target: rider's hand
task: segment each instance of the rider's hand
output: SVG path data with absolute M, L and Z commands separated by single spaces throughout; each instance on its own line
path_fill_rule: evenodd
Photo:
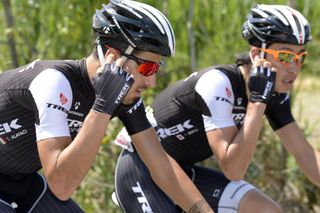
M 270 62 L 266 61 L 263 59 L 256 59 L 252 68 L 250 72 L 249 83 L 248 83 L 250 94 L 250 101 L 253 102 L 261 102 L 267 104 L 271 97 L 274 91 L 275 82 L 276 74 L 276 70 L 275 68 L 271 68 L 271 66 Z
M 94 103 L 92 107 L 93 110 L 103 113 L 108 113 L 106 114 L 112 115 L 115 110 L 119 106 L 134 82 L 134 81 L 131 75 L 125 71 L 121 67 L 123 62 L 122 59 L 118 59 L 114 67 L 111 65 L 113 61 L 113 56 L 108 56 L 106 62 L 106 63 L 99 73 L 98 71 L 94 80 L 93 86 L 94 86 L 96 94 L 96 98 Z

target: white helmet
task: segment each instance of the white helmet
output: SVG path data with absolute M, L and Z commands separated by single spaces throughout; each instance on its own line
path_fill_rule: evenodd
M 93 22 L 92 26 L 94 31 L 97 35 L 101 43 L 99 44 L 105 44 L 118 50 L 124 54 L 129 45 L 136 50 L 153 52 L 168 57 L 173 56 L 175 52 L 175 37 L 170 23 L 166 17 L 157 9 L 147 4 L 129 0 L 110 0 L 109 4 L 103 6 L 102 10 L 97 10 L 93 18 Z
M 311 33 L 310 26 L 308 22 L 304 16 L 298 11 L 288 6 L 282 5 L 270 5 L 260 4 L 253 7 L 248 15 L 246 20 L 243 26 L 243 30 L 242 34 L 245 39 L 249 41 L 250 45 L 259 46 L 263 43 L 267 43 L 266 44 L 275 42 L 284 43 L 288 43 L 301 45 L 305 44 L 311 40 Z

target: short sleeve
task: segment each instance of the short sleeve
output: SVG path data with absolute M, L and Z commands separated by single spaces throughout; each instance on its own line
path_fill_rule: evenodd
M 196 92 L 200 95 L 204 102 L 207 106 L 210 112 L 209 116 L 203 114 L 204 126 L 206 131 L 214 129 L 227 127 L 236 125 L 233 119 L 232 113 L 234 102 L 234 95 L 232 91 L 231 83 L 227 76 L 222 72 L 218 70 L 213 69 L 201 76 L 197 83 L 195 88 Z
M 271 127 L 275 130 L 279 129 L 295 120 L 292 114 L 291 109 L 290 98 L 289 94 L 277 94 L 276 96 L 272 97 L 266 109 L 265 113 L 269 123 Z
M 152 127 L 148 119 L 147 118 L 144 105 L 142 100 L 141 98 L 131 105 L 124 105 L 122 104 L 119 108 L 116 113 L 116 115 L 123 123 L 127 130 L 130 136 L 131 135 L 132 135 Z
M 52 69 L 47 69 L 40 73 L 30 84 L 29 89 L 35 101 L 37 107 L 39 119 L 39 123 L 35 125 L 37 141 L 53 137 L 70 136 L 67 118 L 72 102 L 72 90 L 69 82 L 65 76 L 60 72 L 56 70 Z

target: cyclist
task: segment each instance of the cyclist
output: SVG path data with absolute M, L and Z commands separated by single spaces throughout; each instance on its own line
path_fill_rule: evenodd
M 310 146 L 294 119 L 290 109 L 290 99 L 289 92 L 292 88 L 306 56 L 305 44 L 311 40 L 310 27 L 304 16 L 298 11 L 283 5 L 270 5 L 260 4 L 252 7 L 243 26 L 243 37 L 249 42 L 250 48 L 248 53 L 237 58 L 237 64 L 213 66 L 191 74 L 190 76 L 171 85 L 157 96 L 152 105 L 152 109 L 147 113 L 153 123 L 164 148 L 179 164 L 190 177 L 216 213 L 254 212 L 282 212 L 281 206 L 243 179 L 253 155 L 261 128 L 263 116 L 265 115 L 273 129 L 280 138 L 285 148 L 293 155 L 304 172 L 312 182 L 320 187 L 320 153 Z M 116 171 L 116 192 L 119 200 L 125 209 L 135 208 L 135 200 L 129 186 L 136 182 L 140 183 L 151 208 L 158 208 L 158 203 L 167 201 L 169 206 L 170 201 L 153 182 L 138 155 L 134 152 L 124 149 L 118 160 Z M 214 154 L 223 173 L 195 164 L 208 158 Z M 114 142 L 125 139 L 125 131 L 121 131 Z
M 154 85 L 155 75 L 158 69 L 161 56 L 172 57 L 175 50 L 175 39 L 170 23 L 160 11 L 146 4 L 127 0 L 111 0 L 109 4 L 103 6 L 102 10 L 97 10 L 93 18 L 93 29 L 97 37 L 92 53 L 86 58 L 79 60 L 38 60 L 21 67 L 0 74 L 0 212 L 84 212 L 70 197 L 79 185 L 93 163 L 111 117 L 118 116 L 123 122 L 132 136 L 135 146 L 149 168 L 155 182 L 186 210 L 191 209 L 202 210 L 202 212 L 212 212 L 203 197 L 176 162 L 170 159 L 157 140 L 156 134 L 147 119 L 140 95 L 143 89 Z M 37 173 L 42 167 L 44 175 Z M 182 188 L 183 183 L 190 187 Z M 180 178 L 185 179 L 181 184 Z

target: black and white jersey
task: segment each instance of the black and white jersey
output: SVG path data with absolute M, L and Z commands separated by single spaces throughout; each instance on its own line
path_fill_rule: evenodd
M 0 173 L 11 176 L 31 173 L 40 169 L 41 165 L 39 159 L 36 142 L 43 139 L 62 136 L 70 136 L 74 138 L 81 127 L 82 123 L 92 106 L 95 96 L 94 90 L 88 76 L 84 59 L 79 61 L 43 61 L 37 60 L 25 66 L 12 70 L 6 72 L 0 75 Z
M 169 87 L 157 96 L 152 106 L 157 124 L 156 130 L 166 151 L 181 164 L 188 166 L 205 159 L 212 155 L 206 135 L 206 131 L 227 127 L 236 126 L 240 128 L 243 124 L 246 113 L 246 109 L 248 102 L 244 78 L 236 65 L 226 65 L 207 68 L 201 71 L 191 74 L 188 78 L 179 81 Z M 294 120 L 291 113 L 289 94 L 275 94 L 267 108 L 265 113 L 273 129 L 280 128 Z
M 73 139 L 80 129 L 95 100 L 95 91 L 87 73 L 85 59 L 81 60 L 70 61 L 41 61 L 37 60 L 25 66 L 15 69 L 7 71 L 0 76 L 0 174 L 11 176 L 23 175 L 38 171 L 41 167 L 36 141 L 56 137 L 69 136 Z M 151 127 L 150 123 L 146 117 L 143 102 L 139 99 L 131 105 L 121 105 L 115 114 L 121 119 L 130 133 L 133 134 L 144 130 Z

